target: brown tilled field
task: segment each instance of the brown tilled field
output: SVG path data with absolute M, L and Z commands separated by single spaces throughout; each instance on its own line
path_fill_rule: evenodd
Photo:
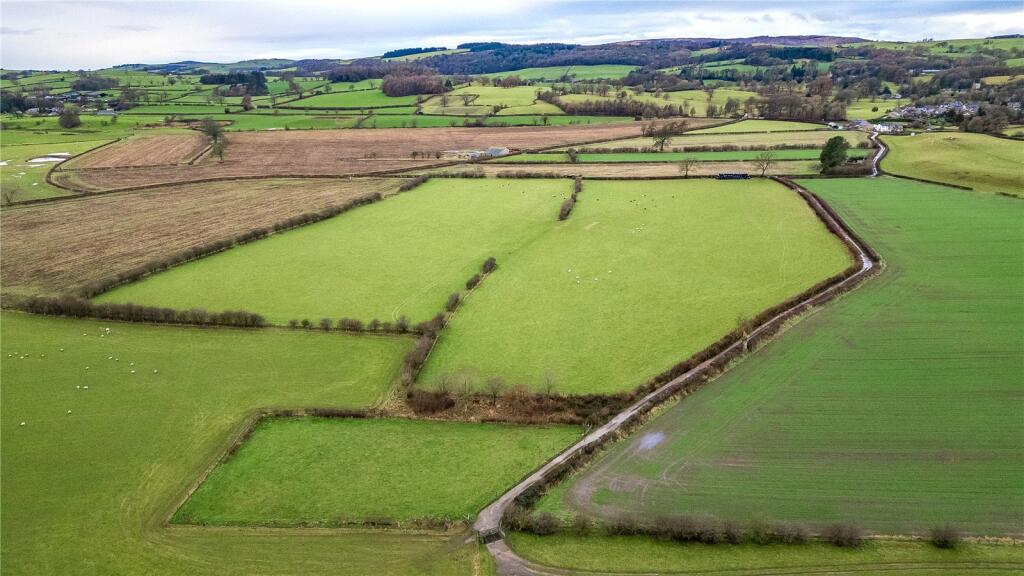
M 117 193 L 71 200 L 46 205 L 6 210 L 0 213 L 0 258 L 3 262 L 2 290 L 11 294 L 65 293 L 83 285 L 155 259 L 214 241 L 230 238 L 248 230 L 265 227 L 300 214 L 346 203 L 355 198 L 377 192 L 394 192 L 402 179 L 363 178 L 359 179 L 274 179 L 182 185 L 129 193 Z
M 463 164 L 422 170 L 417 172 L 425 174 L 437 173 L 480 172 L 488 176 L 521 172 L 538 173 L 561 175 L 581 175 L 585 177 L 612 177 L 616 178 L 645 177 L 681 177 L 678 165 L 674 163 L 617 163 L 595 164 L 514 163 L 502 164 L 480 163 L 478 164 Z M 744 172 L 753 175 L 760 175 L 760 169 L 751 161 L 741 161 L 719 162 L 699 162 L 689 172 L 689 176 L 711 176 L 726 172 Z M 768 171 L 768 175 L 807 175 L 816 173 L 817 161 L 784 161 L 775 163 Z
M 190 134 L 154 135 L 133 137 L 100 148 L 69 160 L 61 169 L 84 169 L 135 166 L 173 165 L 190 161 L 206 147 L 206 140 L 200 133 Z
M 490 146 L 503 146 L 514 149 L 530 150 L 638 136 L 643 126 L 638 122 L 595 125 L 493 128 L 452 128 L 316 130 L 281 132 L 245 132 L 230 135 L 223 162 L 208 155 L 193 165 L 165 166 L 140 166 L 140 159 L 149 157 L 152 152 L 124 153 L 121 167 L 99 168 L 114 165 L 110 155 L 100 149 L 101 160 L 93 160 L 88 153 L 52 173 L 54 181 L 63 186 L 90 191 L 98 191 L 156 184 L 177 183 L 236 177 L 355 175 L 422 168 L 450 162 L 436 157 L 436 153 L 447 150 L 481 149 Z M 689 124 L 692 129 L 723 123 L 722 119 L 690 119 Z M 169 141 L 164 145 L 178 147 Z M 90 171 L 81 168 L 96 167 Z

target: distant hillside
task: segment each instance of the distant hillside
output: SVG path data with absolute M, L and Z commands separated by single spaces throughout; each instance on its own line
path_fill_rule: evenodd
M 289 67 L 295 64 L 295 60 L 273 58 L 269 59 L 253 59 L 230 63 L 222 63 L 191 61 L 183 61 L 159 64 L 127 64 L 115 66 L 114 68 L 155 72 L 191 73 L 203 70 L 213 73 L 222 73 L 242 71 L 271 70 Z

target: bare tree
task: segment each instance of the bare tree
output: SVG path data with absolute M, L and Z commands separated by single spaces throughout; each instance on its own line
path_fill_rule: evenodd
M 464 106 L 468 106 L 472 102 L 476 95 L 464 93 L 458 95 L 462 101 Z
M 496 403 L 497 399 L 504 391 L 506 387 L 505 381 L 500 377 L 492 377 L 486 381 L 486 388 L 489 395 L 490 395 L 492 404 Z
M 755 164 L 761 172 L 761 176 L 764 177 L 769 169 L 776 163 L 776 157 L 774 152 L 769 150 L 760 153 L 755 159 Z
M 689 173 L 694 166 L 699 162 L 697 158 L 693 157 L 683 157 L 680 161 L 678 166 L 680 171 L 683 175 L 684 178 L 688 178 Z

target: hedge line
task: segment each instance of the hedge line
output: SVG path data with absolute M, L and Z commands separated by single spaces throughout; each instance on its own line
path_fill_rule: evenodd
M 140 322 L 213 326 L 226 326 L 250 328 L 267 326 L 267 322 L 261 315 L 246 311 L 209 312 L 204 309 L 196 308 L 185 310 L 140 305 L 129 303 L 97 303 L 72 295 L 54 297 L 39 296 L 16 299 L 7 298 L 4 306 L 43 315 L 83 318 L 95 318 L 129 322 Z
M 581 191 L 582 187 L 582 177 L 577 175 L 574 179 L 574 188 L 572 193 L 569 198 L 564 201 L 561 206 L 559 212 L 558 220 L 563 221 L 569 217 L 576 203 L 578 195 Z

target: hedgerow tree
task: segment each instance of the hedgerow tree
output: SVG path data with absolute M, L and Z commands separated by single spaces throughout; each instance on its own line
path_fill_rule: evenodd
M 847 151 L 849 148 L 849 143 L 841 136 L 836 136 L 829 139 L 826 143 L 820 155 L 821 168 L 823 173 L 827 172 L 845 163 L 847 156 Z
M 680 161 L 678 166 L 680 171 L 683 175 L 684 178 L 688 178 L 689 173 L 691 170 L 698 162 L 697 158 L 691 157 L 683 157 Z
M 761 172 L 761 176 L 764 177 L 766 173 L 775 163 L 775 153 L 771 151 L 764 151 L 757 155 L 755 159 L 755 164 Z

